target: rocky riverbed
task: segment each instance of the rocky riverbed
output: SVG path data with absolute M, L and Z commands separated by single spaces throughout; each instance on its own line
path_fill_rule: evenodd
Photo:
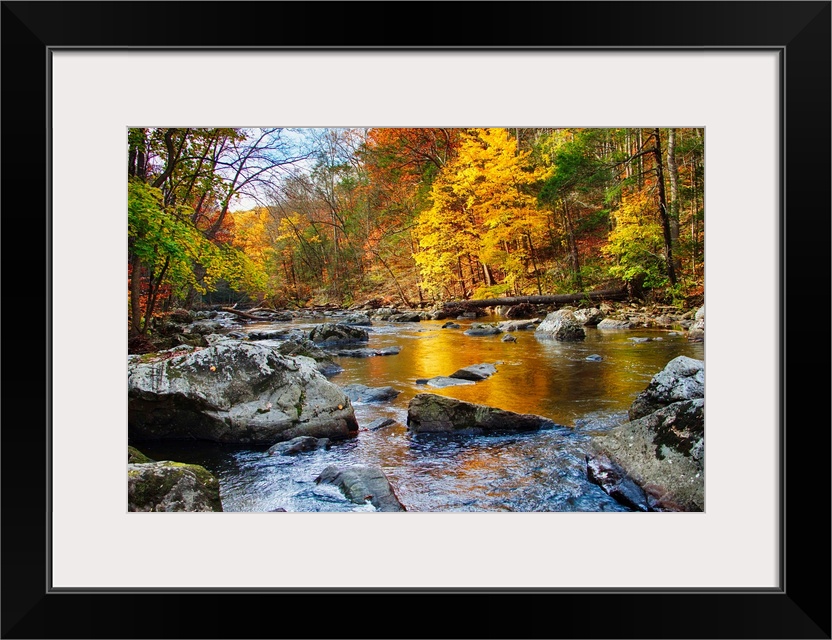
M 130 510 L 397 510 L 612 510 L 663 511 L 704 509 L 704 366 L 703 355 L 704 308 L 685 312 L 619 304 L 585 308 L 528 308 L 520 319 L 462 309 L 448 322 L 443 310 L 430 311 L 383 308 L 262 312 L 262 322 L 221 311 L 175 312 L 158 323 L 164 349 L 128 355 L 129 438 L 132 445 L 156 454 L 153 461 L 129 461 Z M 479 354 L 512 355 L 511 359 L 475 358 Z M 565 385 L 573 387 L 571 398 L 559 398 Z M 410 376 L 392 363 L 409 363 Z M 213 447 L 211 454 L 194 453 L 201 447 Z M 443 345 L 457 345 L 455 354 Z

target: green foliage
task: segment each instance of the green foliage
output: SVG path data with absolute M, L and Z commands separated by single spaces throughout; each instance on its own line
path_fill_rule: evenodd
M 163 206 L 163 192 L 138 179 L 131 179 L 128 183 L 128 238 L 131 253 L 137 256 L 152 278 L 163 276 L 163 282 L 172 286 L 174 292 L 182 294 L 190 287 L 201 293 L 214 289 L 219 281 L 225 279 L 232 286 L 243 291 L 254 291 L 263 290 L 267 283 L 267 276 L 250 258 L 230 246 L 209 241 L 191 222 L 189 209 Z M 198 274 L 198 269 L 204 273 Z
M 609 244 L 602 248 L 603 253 L 616 259 L 616 263 L 609 268 L 610 274 L 626 282 L 640 281 L 647 288 L 661 287 L 667 284 L 663 251 L 663 239 L 661 227 L 651 212 L 650 201 L 646 193 L 637 192 L 623 198 L 620 207 L 611 213 L 616 227 L 609 233 Z

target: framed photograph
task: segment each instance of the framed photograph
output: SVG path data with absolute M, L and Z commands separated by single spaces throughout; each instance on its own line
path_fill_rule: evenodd
M 830 2 L 293 3 L 3 2 L 5 296 L 7 313 L 3 446 L 2 635 L 9 638 L 188 637 L 383 637 L 830 638 L 829 420 L 816 398 L 828 398 L 828 366 L 817 367 L 816 333 L 803 315 L 829 317 Z M 536 509 L 528 500 L 501 514 L 466 496 L 450 504 L 433 495 L 408 513 L 366 513 L 384 509 L 298 509 L 297 513 L 270 514 L 278 505 L 243 492 L 225 513 L 128 513 L 123 450 L 128 443 L 125 356 L 128 318 L 149 306 L 125 286 L 129 208 L 153 192 L 129 192 L 124 160 L 135 169 L 133 132 L 156 128 L 163 149 L 165 129 L 246 128 L 264 136 L 283 129 L 324 136 L 341 131 L 466 130 L 512 142 L 516 159 L 524 130 L 542 140 L 551 132 L 622 131 L 618 144 L 634 149 L 626 131 L 655 131 L 656 143 L 702 143 L 702 191 L 687 194 L 704 212 L 703 283 L 709 323 L 704 344 L 707 447 L 704 508 L 633 508 L 596 503 L 577 508 Z M 525 294 L 506 267 L 495 278 L 483 261 L 480 275 L 435 286 L 477 287 L 480 298 Z M 363 608 L 309 620 L 292 612 L 306 604 L 343 606 L 343 599 Z M 561 616 L 494 615 L 486 607 L 539 604 Z M 378 602 L 396 603 L 407 620 L 405 632 L 387 627 Z M 477 613 L 438 626 L 426 603 Z M 8 323 L 19 317 L 45 319 L 42 329 Z M 295 231 L 298 244 L 317 237 Z

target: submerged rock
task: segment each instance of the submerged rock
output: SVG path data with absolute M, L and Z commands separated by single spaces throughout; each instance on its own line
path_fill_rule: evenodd
M 473 336 L 487 336 L 498 335 L 503 332 L 498 326 L 482 323 L 473 323 L 470 328 L 463 332 L 464 335 Z
M 704 397 L 704 361 L 690 358 L 686 356 L 678 356 L 669 362 L 664 369 L 653 377 L 647 388 L 638 395 L 628 411 L 630 420 L 635 420 L 651 413 L 663 407 L 676 402 Z
M 343 357 L 350 357 L 363 358 L 379 356 L 395 355 L 399 353 L 401 348 L 397 346 L 392 346 L 379 349 L 363 348 L 351 348 L 339 349 L 331 351 L 332 355 Z
M 361 384 L 356 384 L 346 385 L 343 389 L 352 402 L 360 402 L 364 403 L 377 402 L 389 400 L 396 398 L 401 392 L 389 386 L 381 387 L 371 387 Z
M 452 321 L 448 321 L 443 324 L 441 328 L 444 329 L 448 328 L 453 329 L 457 329 L 461 328 L 461 325 Z
M 329 438 L 318 438 L 311 436 L 299 436 L 290 440 L 283 442 L 279 442 L 271 446 L 268 450 L 268 455 L 272 456 L 277 455 L 296 455 L 300 453 L 329 448 L 330 442 Z
M 536 329 L 536 336 L 548 337 L 553 338 L 559 341 L 580 341 L 585 339 L 586 333 L 582 325 L 575 317 L 572 311 L 562 309 L 548 314 L 541 324 Z
M 377 418 L 371 422 L 366 425 L 367 430 L 373 431 L 389 426 L 396 424 L 395 420 L 391 418 Z
M 202 466 L 167 461 L 128 464 L 128 512 L 170 512 L 175 511 L 198 512 L 215 512 L 222 511 L 219 489 L 219 483 L 215 477 Z
M 517 342 L 517 338 L 514 335 L 510 334 L 505 334 L 501 339 L 502 342 Z
M 438 376 L 428 379 L 417 379 L 415 384 L 424 384 L 436 388 L 442 388 L 451 386 L 474 385 L 475 381 L 458 378 L 453 378 L 445 376 Z
M 157 362 L 128 364 L 128 430 L 132 440 L 163 439 L 199 439 L 230 443 L 270 444 L 302 435 L 339 439 L 354 435 L 358 428 L 351 402 L 341 389 L 327 380 L 316 368 L 316 363 L 311 358 L 283 356 L 270 347 L 259 343 L 240 342 L 218 345 Z
M 487 363 L 471 365 L 460 369 L 450 375 L 451 378 L 457 378 L 466 380 L 479 381 L 487 378 L 494 374 L 497 370 L 495 366 Z
M 316 484 L 325 483 L 337 486 L 350 501 L 357 504 L 364 504 L 369 501 L 380 511 L 391 512 L 401 512 L 406 510 L 397 497 L 387 477 L 380 467 L 362 466 L 356 466 L 341 468 L 332 465 L 325 468 L 315 480 Z
M 473 433 L 511 431 L 533 431 L 560 426 L 548 419 L 537 415 L 515 413 L 492 407 L 470 403 L 434 394 L 419 394 L 410 401 L 408 408 L 407 428 L 414 432 L 466 432 Z

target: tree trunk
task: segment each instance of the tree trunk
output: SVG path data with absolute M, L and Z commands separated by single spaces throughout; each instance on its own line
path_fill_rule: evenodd
M 130 330 L 132 334 L 137 334 L 141 333 L 141 275 L 142 267 L 140 258 L 134 254 L 131 259 L 131 281 L 130 286 L 131 320 L 131 325 Z
M 654 153 L 656 162 L 658 189 L 660 205 L 660 216 L 664 239 L 665 259 L 667 272 L 671 285 L 675 285 L 677 281 L 674 266 L 669 216 L 665 192 L 663 166 L 660 137 L 660 131 L 657 127 L 653 133 L 655 140 Z
M 676 129 L 670 128 L 668 134 L 667 159 L 667 164 L 669 177 L 670 193 L 669 213 L 670 221 L 670 235 L 675 258 L 674 263 L 674 268 L 677 272 L 682 268 L 678 255 L 680 228 L 679 201 L 679 173 L 678 166 L 675 154 L 676 138 Z
M 563 201 L 563 214 L 568 240 L 571 265 L 575 282 L 578 288 L 583 288 L 579 255 L 571 215 L 565 198 Z

